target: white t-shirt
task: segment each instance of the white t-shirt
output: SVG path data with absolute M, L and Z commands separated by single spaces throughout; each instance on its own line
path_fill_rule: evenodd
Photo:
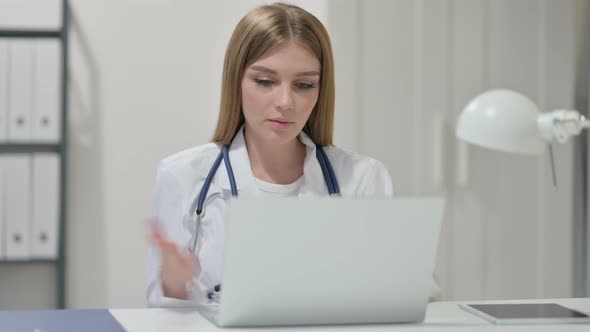
M 255 178 L 256 185 L 258 186 L 259 192 L 259 197 L 294 197 L 298 195 L 299 189 L 303 180 L 303 176 L 295 181 L 289 184 L 275 184 L 271 183 Z

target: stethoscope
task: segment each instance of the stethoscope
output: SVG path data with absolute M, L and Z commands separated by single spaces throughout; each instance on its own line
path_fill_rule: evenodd
M 237 197 L 238 193 L 235 179 L 229 156 L 229 145 L 223 145 L 222 148 L 206 178 L 198 198 L 196 213 L 196 221 L 194 238 L 191 246 L 189 250 L 192 254 L 196 251 L 198 234 L 202 218 L 204 214 L 204 207 L 207 194 L 213 179 L 222 161 L 224 162 L 229 180 L 231 189 L 231 195 Z M 330 196 L 340 196 L 340 189 L 332 166 L 324 150 L 321 146 L 316 144 L 316 157 L 320 165 L 327 188 Z M 221 286 L 219 283 L 207 292 L 207 296 L 210 301 L 216 299 L 218 294 L 221 290 Z

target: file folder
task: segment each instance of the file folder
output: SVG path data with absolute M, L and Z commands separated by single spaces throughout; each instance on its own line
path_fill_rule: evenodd
M 31 218 L 30 208 L 31 206 L 31 183 L 30 179 L 31 167 L 31 156 L 28 154 L 4 154 L 0 156 L 0 167 L 3 171 L 5 192 L 3 204 L 5 208 L 5 238 L 5 259 L 10 260 L 20 260 L 30 258 L 30 240 Z
M 0 325 L 3 330 L 14 332 L 31 332 L 35 331 L 52 332 L 68 332 L 72 331 L 87 332 L 122 332 L 126 331 L 123 327 L 112 315 L 107 309 L 80 309 L 76 310 L 50 310 L 28 311 L 0 311 Z
M 32 129 L 33 141 L 40 143 L 58 143 L 60 136 L 60 124 L 61 118 L 60 114 L 61 98 L 61 58 L 60 41 L 56 39 L 40 39 L 35 42 L 34 63 L 33 120 Z
M 0 142 L 3 142 L 7 140 L 8 120 L 8 106 L 9 108 L 8 100 L 8 96 L 9 62 L 8 45 L 9 45 L 7 40 L 0 40 Z
M 0 29 L 33 30 L 46 30 L 55 31 L 61 29 L 63 11 L 62 8 L 63 7 L 62 0 L 2 0 L 0 3 Z
M 5 205 L 4 203 L 5 199 L 4 171 L 0 164 L 0 261 L 5 259 Z
M 58 255 L 59 232 L 60 192 L 59 188 L 60 182 L 60 160 L 57 154 L 49 153 L 38 153 L 33 156 L 33 173 L 32 180 L 33 184 L 32 217 L 31 254 L 31 258 L 50 259 L 55 259 Z
M 33 103 L 33 98 L 32 94 L 33 86 L 33 42 L 29 40 L 21 40 L 17 39 L 10 42 L 9 51 L 10 72 L 9 77 L 9 116 L 8 135 L 9 141 L 18 142 L 29 142 L 31 139 L 31 119 Z

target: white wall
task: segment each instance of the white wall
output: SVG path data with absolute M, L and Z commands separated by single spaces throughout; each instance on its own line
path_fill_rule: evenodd
M 447 299 L 477 299 L 567 297 L 573 295 L 573 203 L 572 144 L 555 146 L 560 191 L 554 191 L 546 156 L 537 158 L 505 154 L 463 144 L 454 137 L 455 124 L 460 111 L 476 95 L 491 88 L 509 88 L 525 93 L 544 110 L 573 107 L 575 1 L 529 0 L 374 0 L 370 1 L 338 1 L 337 13 L 331 11 L 333 38 L 340 51 L 346 50 L 346 80 L 337 80 L 337 86 L 343 85 L 349 94 L 339 97 L 337 114 L 344 110 L 350 135 L 348 142 L 359 151 L 382 160 L 391 172 L 397 196 L 444 194 L 447 199 L 447 210 L 441 240 L 438 274 Z
M 71 54 L 71 105 L 68 215 L 69 307 L 136 307 L 144 305 L 145 275 L 145 219 L 148 215 L 157 161 L 165 156 L 193 145 L 205 143 L 211 135 L 218 111 L 221 69 L 224 51 L 231 32 L 240 17 L 258 1 L 127 0 L 123 1 L 74 0 Z M 460 16 L 461 10 L 481 14 L 491 1 L 425 1 L 373 1 L 369 3 L 350 0 L 316 1 L 298 1 L 328 23 L 335 50 L 337 90 L 336 142 L 341 146 L 356 149 L 384 160 L 394 176 L 396 192 L 403 195 L 435 193 L 446 190 L 432 181 L 432 153 L 434 138 L 420 131 L 421 119 L 430 129 L 439 113 L 451 115 L 469 94 L 489 85 L 466 86 L 466 82 L 453 83 L 465 88 L 459 92 L 446 90 L 452 71 L 447 29 L 452 17 L 458 18 L 455 34 L 483 32 L 483 23 Z M 474 178 L 473 187 L 458 192 L 455 209 L 468 208 L 456 214 L 462 221 L 474 219 L 475 223 L 452 222 L 461 242 L 446 242 L 444 249 L 443 285 L 453 290 L 458 297 L 493 297 L 512 295 L 568 295 L 570 285 L 558 285 L 572 275 L 552 272 L 551 262 L 561 262 L 557 267 L 569 269 L 568 228 L 522 212 L 515 202 L 504 214 L 494 214 L 502 208 L 501 201 L 487 202 L 511 190 L 523 196 L 532 195 L 525 205 L 540 211 L 538 205 L 546 196 L 537 194 L 537 190 L 550 190 L 545 183 L 546 169 L 542 162 L 506 157 L 471 149 L 470 175 L 482 170 L 497 170 L 494 176 L 503 176 L 496 186 L 485 186 L 491 179 Z M 500 264 L 507 251 L 488 257 L 496 270 L 488 271 L 476 260 L 485 252 L 480 241 L 485 224 L 504 218 L 514 219 L 523 216 L 532 225 L 548 224 L 534 229 L 535 237 L 515 258 L 535 260 L 520 266 L 516 259 Z M 500 74 L 490 76 L 494 84 L 513 84 L 501 61 L 511 59 L 508 49 L 510 32 L 496 27 L 494 43 L 505 43 L 488 68 L 479 57 L 466 58 L 475 72 L 461 72 L 466 80 L 477 81 L 483 72 L 497 70 Z M 552 280 L 535 280 L 533 286 L 519 290 L 519 284 L 508 284 L 511 273 L 520 273 L 525 269 L 520 282 L 537 272 L 548 274 Z M 506 229 L 492 225 L 484 247 L 494 255 Z M 556 98 L 545 100 L 547 106 L 567 105 L 568 85 Z M 530 188 L 516 186 L 507 167 L 515 167 Z M 505 1 L 493 4 L 497 18 L 511 11 Z M 537 8 L 538 1 L 530 0 L 515 9 L 525 15 L 528 7 Z M 517 245 L 526 230 L 526 225 L 508 239 Z M 525 79 L 515 82 L 516 87 L 526 87 L 538 81 Z M 461 266 L 460 250 L 474 248 Z M 538 244 L 552 235 L 558 236 L 546 248 Z M 553 10 L 553 1 L 543 0 L 544 10 Z M 529 75 L 536 73 L 537 66 L 524 67 Z M 567 168 L 559 173 L 569 186 Z M 536 30 L 529 28 L 521 36 L 536 35 Z M 445 173 L 454 173 L 455 164 L 450 162 Z M 462 279 L 451 271 L 468 272 Z M 407 149 L 407 142 L 424 150 Z M 566 149 L 558 153 L 565 159 L 570 152 Z M 545 74 L 562 78 L 557 70 Z M 544 253 L 540 258 L 532 253 L 537 249 Z M 483 57 L 483 42 L 476 54 Z M 544 59 L 560 63 L 560 57 Z M 471 232 L 479 232 L 477 237 L 470 237 Z M 445 241 L 454 240 L 448 233 Z

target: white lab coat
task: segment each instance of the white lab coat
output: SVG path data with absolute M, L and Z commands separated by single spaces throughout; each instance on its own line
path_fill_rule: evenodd
M 216 157 L 221 149 L 215 144 L 211 143 L 179 152 L 161 161 L 158 169 L 154 198 L 153 215 L 163 220 L 163 230 L 166 236 L 180 247 L 188 250 L 196 217 L 195 213 L 198 195 Z M 205 206 L 205 212 L 199 232 L 199 244 L 198 253 L 202 271 L 195 279 L 195 285 L 188 301 L 164 297 L 159 277 L 160 265 L 159 251 L 153 245 L 149 248 L 147 302 L 149 306 L 217 306 L 206 298 L 206 294 L 213 286 L 222 282 L 222 268 L 225 232 L 228 209 L 228 201 L 231 195 L 230 186 L 225 166 L 222 162 L 209 189 Z M 392 197 L 391 177 L 382 162 L 334 147 L 326 147 L 325 151 L 333 167 L 343 197 Z M 232 141 L 229 154 L 235 176 L 239 196 L 256 196 L 261 194 L 252 172 L 242 129 Z M 320 165 L 316 157 L 315 145 L 303 131 L 299 136 L 300 141 L 305 144 L 307 152 L 304 164 L 304 174 L 298 193 L 298 197 L 327 196 L 328 192 Z

